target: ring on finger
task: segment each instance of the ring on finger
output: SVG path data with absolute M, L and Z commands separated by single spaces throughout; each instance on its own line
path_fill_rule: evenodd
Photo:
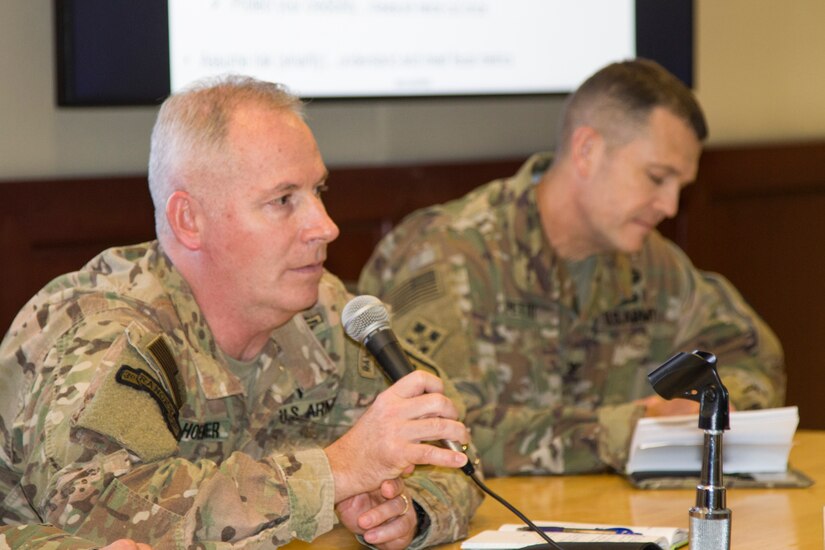
M 404 507 L 399 516 L 402 516 L 406 514 L 408 510 L 410 505 L 408 497 L 404 494 L 401 494 L 400 496 L 404 503 Z

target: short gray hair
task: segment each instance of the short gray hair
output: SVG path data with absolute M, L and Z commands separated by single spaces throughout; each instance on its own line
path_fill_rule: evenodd
M 166 99 L 161 106 L 152 132 L 151 139 L 148 174 L 149 187 L 155 210 L 156 231 L 159 238 L 168 235 L 170 230 L 165 213 L 166 204 L 172 193 L 182 188 L 182 176 L 216 162 L 215 156 L 221 153 L 232 113 L 240 106 L 251 103 L 269 108 L 291 112 L 304 119 L 304 106 L 301 100 L 283 85 L 240 75 L 224 75 L 199 80 Z

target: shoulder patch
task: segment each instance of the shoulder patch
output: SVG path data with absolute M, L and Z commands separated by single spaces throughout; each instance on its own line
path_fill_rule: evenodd
M 394 314 L 399 315 L 423 303 L 434 300 L 443 294 L 436 271 L 431 269 L 422 273 L 412 277 L 390 291 L 387 297 L 387 301 L 393 308 Z
M 178 410 L 170 390 L 161 380 L 165 373 L 144 350 L 145 346 L 139 348 L 129 344 L 127 331 L 115 341 L 101 359 L 88 387 L 83 394 L 82 403 L 72 416 L 72 429 L 87 430 L 107 438 L 136 455 L 143 461 L 150 462 L 174 455 L 178 450 L 178 439 L 181 432 L 178 419 Z
M 444 394 L 451 399 L 459 411 L 460 418 L 464 418 L 466 414 L 466 407 L 462 398 L 458 393 L 454 385 L 446 374 L 430 357 L 416 349 L 402 339 L 400 343 L 405 353 L 412 364 L 416 369 L 425 371 L 435 375 L 442 379 L 444 386 Z
M 162 336 L 158 335 L 146 345 L 146 350 L 161 368 L 166 378 L 167 383 L 172 392 L 176 412 L 179 411 L 183 404 L 181 393 L 178 384 L 178 368 L 174 358 L 168 346 Z
M 414 347 L 404 340 L 400 340 L 400 344 L 407 357 L 415 368 L 420 370 L 424 370 L 443 378 L 441 370 L 436 365 L 434 361 L 430 357 Z
M 374 379 L 380 376 L 379 371 L 376 367 L 374 360 L 371 355 L 364 346 L 359 346 L 358 365 L 358 372 L 361 377 L 370 379 Z
M 144 371 L 130 367 L 127 365 L 122 365 L 117 372 L 115 378 L 117 382 L 130 387 L 147 393 L 157 404 L 160 409 L 161 414 L 167 426 L 176 440 L 180 440 L 181 432 L 178 415 L 178 408 L 173 401 L 172 397 L 164 390 L 161 384 L 150 375 Z
M 417 350 L 426 355 L 432 356 L 433 354 L 444 341 L 446 337 L 446 331 L 434 324 L 422 318 L 416 318 L 408 327 L 401 336 L 410 345 Z

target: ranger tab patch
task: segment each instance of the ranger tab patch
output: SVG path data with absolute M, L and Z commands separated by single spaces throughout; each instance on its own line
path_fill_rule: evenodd
M 120 368 L 117 372 L 115 378 L 118 383 L 146 393 L 155 400 L 159 407 L 162 416 L 170 431 L 176 440 L 180 440 L 181 434 L 181 430 L 178 418 L 178 410 L 172 398 L 155 378 L 140 369 L 136 369 L 124 364 Z

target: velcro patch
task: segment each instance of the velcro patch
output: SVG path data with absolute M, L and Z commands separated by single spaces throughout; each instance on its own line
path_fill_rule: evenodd
M 390 292 L 387 298 L 388 303 L 392 306 L 395 314 L 400 315 L 416 306 L 438 298 L 442 293 L 438 280 L 437 274 L 434 270 L 430 270 L 413 277 L 407 280 Z
M 435 325 L 423 319 L 418 318 L 412 323 L 402 335 L 403 339 L 417 350 L 426 355 L 431 356 L 443 342 L 446 336 L 446 331 Z
M 116 374 L 115 380 L 119 383 L 147 393 L 158 404 L 162 416 L 169 429 L 176 440 L 180 440 L 181 430 L 178 420 L 178 410 L 171 396 L 166 392 L 158 381 L 150 375 L 144 371 L 130 367 L 127 365 L 122 365 Z
M 358 368 L 358 372 L 361 377 L 370 379 L 374 379 L 379 376 L 379 372 L 375 365 L 372 355 L 368 352 L 364 346 L 359 346 Z
M 168 386 L 171 390 L 176 410 L 180 410 L 183 404 L 181 393 L 178 384 L 178 368 L 173 355 L 162 336 L 158 335 L 147 344 L 146 350 L 161 368 L 163 374 L 166 378 Z

